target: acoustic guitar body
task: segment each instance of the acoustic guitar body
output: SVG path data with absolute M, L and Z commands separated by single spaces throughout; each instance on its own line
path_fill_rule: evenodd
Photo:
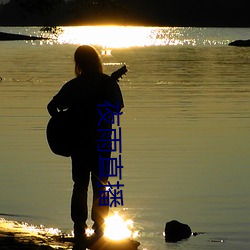
M 72 135 L 72 121 L 71 117 L 70 112 L 66 111 L 59 111 L 55 116 L 51 117 L 48 123 L 46 131 L 47 139 L 49 146 L 53 153 L 63 156 L 68 157 L 71 155 Z
M 67 157 L 71 156 L 71 152 L 72 148 L 75 144 L 74 145 L 75 141 L 79 135 L 79 134 L 75 125 L 75 122 L 73 116 L 70 111 L 66 110 L 67 111 L 62 111 L 58 112 L 55 116 L 51 117 L 48 123 L 46 131 L 47 140 L 50 148 L 52 152 L 58 155 Z M 127 71 L 126 64 L 116 71 L 114 71 L 110 77 L 111 80 L 119 81 L 117 80 L 124 75 Z

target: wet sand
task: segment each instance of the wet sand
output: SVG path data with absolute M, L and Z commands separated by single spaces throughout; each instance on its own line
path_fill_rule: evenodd
M 32 242 L 32 239 L 28 239 L 27 238 L 28 242 L 23 242 L 16 238 L 13 234 L 0 231 L 0 249 L 16 250 L 17 249 L 36 250 L 41 249 L 46 250 L 53 249 L 52 247 L 46 246 L 39 246 Z
M 4 249 L 13 250 L 20 249 L 35 250 L 42 249 L 46 250 L 53 249 L 52 247 L 44 245 L 37 245 L 36 242 L 38 240 L 37 238 L 33 236 L 29 236 L 17 233 L 9 232 L 1 229 L 0 227 L 0 249 Z

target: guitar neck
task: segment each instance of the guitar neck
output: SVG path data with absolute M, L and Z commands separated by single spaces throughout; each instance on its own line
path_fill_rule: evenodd
M 121 79 L 123 75 L 126 74 L 127 70 L 128 72 L 126 65 L 123 66 L 119 69 L 113 72 L 110 77 L 111 77 L 112 80 L 118 81 L 120 77 Z

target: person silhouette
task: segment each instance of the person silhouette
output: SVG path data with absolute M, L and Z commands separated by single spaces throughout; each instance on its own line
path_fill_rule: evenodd
M 118 108 L 115 112 L 119 112 L 124 106 L 122 94 L 119 86 L 117 82 L 103 72 L 100 56 L 94 47 L 87 45 L 82 45 L 77 48 L 74 54 L 75 66 L 75 78 L 65 83 L 56 95 L 52 99 L 47 106 L 48 111 L 51 116 L 55 116 L 62 110 L 68 110 L 71 114 L 71 143 L 70 148 L 71 152 L 73 188 L 71 200 L 71 217 L 74 224 L 74 237 L 76 242 L 85 238 L 85 231 L 87 227 L 88 209 L 87 198 L 89 182 L 91 177 L 93 193 L 93 200 L 91 213 L 91 217 L 94 223 L 92 227 L 97 235 L 102 235 L 104 220 L 109 211 L 109 205 L 100 205 L 99 200 L 99 191 L 103 191 L 108 182 L 109 165 L 109 161 L 105 161 L 104 167 L 105 175 L 100 177 L 99 168 L 99 157 L 109 159 L 111 155 L 111 150 L 98 151 L 98 139 L 102 136 L 98 129 L 111 129 L 113 124 L 106 119 L 100 119 L 100 112 L 98 112 L 97 105 L 107 102 L 114 106 L 118 104 Z

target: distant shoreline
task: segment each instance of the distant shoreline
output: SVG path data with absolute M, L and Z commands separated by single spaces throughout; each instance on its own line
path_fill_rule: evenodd
M 10 33 L 0 32 L 0 41 L 7 41 L 24 40 L 42 40 L 47 38 L 32 36 L 18 34 L 14 34 Z

